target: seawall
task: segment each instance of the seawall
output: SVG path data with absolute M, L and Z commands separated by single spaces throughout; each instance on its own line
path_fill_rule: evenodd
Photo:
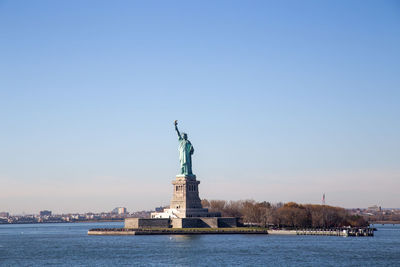
M 309 235 L 332 236 L 373 236 L 374 232 L 373 228 L 356 228 L 322 229 L 312 229 L 290 230 L 275 229 L 269 230 L 265 228 L 257 228 L 237 227 L 235 228 L 141 228 L 137 229 L 117 228 L 89 229 L 88 235 L 187 235 L 210 234 L 260 234 L 283 235 Z
M 110 228 L 108 229 L 91 229 L 88 231 L 88 235 L 182 235 L 215 234 L 268 234 L 267 230 L 263 228 L 183 228 L 179 229 L 175 228 L 161 228 L 157 229 L 153 228 L 143 229 L 136 229 L 116 228 L 112 229 Z

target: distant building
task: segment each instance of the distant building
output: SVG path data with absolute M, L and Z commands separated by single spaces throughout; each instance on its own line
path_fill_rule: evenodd
M 0 212 L 0 218 L 8 218 L 9 217 L 9 213 L 7 212 Z
M 127 209 L 125 207 L 121 207 L 119 208 L 118 209 L 118 214 L 126 214 L 127 213 Z
M 44 211 L 40 211 L 40 216 L 51 216 L 52 214 L 52 212 L 48 210 L 42 210 Z
M 165 207 L 163 207 L 159 206 L 161 207 L 156 207 L 155 210 L 157 212 L 163 212 L 164 208 Z
M 370 211 L 374 211 L 377 212 L 382 210 L 380 206 L 379 207 L 376 205 L 372 206 L 367 208 L 369 209 L 366 210 Z
M 122 215 L 120 214 L 125 214 L 127 213 L 127 209 L 124 207 L 118 207 L 112 210 L 113 215 L 114 214 L 118 214 Z

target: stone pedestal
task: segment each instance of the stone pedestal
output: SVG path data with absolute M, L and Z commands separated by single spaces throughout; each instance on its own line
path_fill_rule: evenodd
M 196 175 L 177 175 L 175 180 L 172 181 L 173 187 L 173 196 L 171 201 L 170 208 L 176 210 L 176 214 L 178 218 L 197 217 L 205 217 L 212 216 L 208 213 L 208 209 L 204 209 L 201 204 L 201 200 L 199 196 L 199 191 L 198 187 L 201 181 L 196 180 Z M 216 214 L 212 214 L 213 217 Z
M 176 180 L 172 181 L 173 187 L 173 196 L 171 201 L 170 208 L 179 210 L 186 209 L 202 209 L 201 201 L 199 196 L 198 186 L 201 182 L 196 180 L 196 176 L 192 176 L 176 176 Z
M 152 213 L 152 218 L 179 218 L 202 217 L 219 217 L 222 215 L 219 213 L 210 213 L 207 208 L 203 208 L 201 204 L 201 200 L 199 196 L 199 187 L 200 181 L 196 180 L 196 175 L 177 175 L 175 180 L 172 181 L 173 187 L 173 196 L 170 205 L 170 209 L 164 209 L 164 212 L 160 213 Z

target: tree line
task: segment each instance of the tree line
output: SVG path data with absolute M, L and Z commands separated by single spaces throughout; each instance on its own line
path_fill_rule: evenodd
M 239 217 L 244 224 L 257 225 L 268 227 L 274 226 L 279 227 L 304 228 L 329 228 L 350 226 L 353 227 L 361 227 L 368 226 L 368 222 L 361 216 L 357 215 L 353 215 L 343 208 L 326 205 L 304 204 L 298 204 L 293 202 L 272 204 L 266 201 L 258 202 L 251 200 L 228 201 L 222 200 L 211 200 L 203 199 L 202 204 L 204 208 L 208 208 L 210 212 L 221 212 L 222 216 L 227 217 Z

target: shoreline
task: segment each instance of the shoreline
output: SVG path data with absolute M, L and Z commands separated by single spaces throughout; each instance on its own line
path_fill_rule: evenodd
M 331 236 L 353 236 L 355 237 L 374 236 L 374 228 L 367 227 L 361 228 L 343 228 L 321 229 L 300 229 L 294 230 L 278 229 L 256 228 L 236 227 L 234 228 L 100 228 L 88 230 L 88 235 L 188 235 L 211 234 L 260 234 L 283 235 L 308 235 Z

